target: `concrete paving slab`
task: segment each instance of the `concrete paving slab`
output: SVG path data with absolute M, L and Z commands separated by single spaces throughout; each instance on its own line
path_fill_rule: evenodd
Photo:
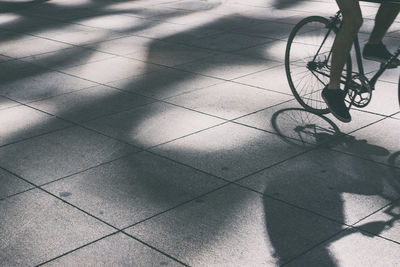
M 160 33 L 157 34 L 158 31 L 167 31 L 172 28 L 170 35 L 161 35 L 160 38 L 161 40 L 173 43 L 189 44 L 193 42 L 197 39 L 202 38 L 209 36 L 221 34 L 224 32 L 214 28 L 210 26 L 204 25 L 200 26 L 196 25 L 180 25 L 172 24 L 173 26 L 166 29 L 162 29 L 162 25 L 158 28 L 146 33 L 147 34 L 151 33 L 155 37 L 159 36 Z
M 234 51 L 266 43 L 272 40 L 266 38 L 252 37 L 240 34 L 230 33 L 223 33 L 225 34 L 214 35 L 194 40 L 188 44 L 199 47 L 210 49 L 217 51 L 226 52 Z
M 161 69 L 162 67 L 152 64 L 141 61 L 126 58 L 122 57 L 116 57 L 109 59 L 69 68 L 62 69 L 63 72 L 69 74 L 85 79 L 99 83 L 106 83 L 130 77 L 139 75 L 153 71 Z
M 377 237 L 375 237 L 356 231 L 348 230 L 319 246 L 302 256 L 289 263 L 287 266 L 353 266 L 357 267 L 366 266 L 396 266 L 398 262 L 398 255 L 400 252 L 400 246 L 396 243 Z
M 236 120 L 236 122 L 254 127 L 274 133 L 284 138 L 287 137 L 297 140 L 296 144 L 307 146 L 303 141 L 311 145 L 318 145 L 322 143 L 318 141 L 329 141 L 329 138 L 336 138 L 342 133 L 348 134 L 363 127 L 383 119 L 385 117 L 378 115 L 355 110 L 351 112 L 353 119 L 351 123 L 344 123 L 338 120 L 330 113 L 322 116 L 311 113 L 305 110 L 295 99 L 288 102 L 265 109 Z M 322 140 L 317 139 L 321 136 Z M 322 138 L 325 133 L 325 139 Z
M 113 3 L 111 4 L 107 1 L 103 1 L 101 2 L 106 3 L 107 7 L 107 10 L 114 11 L 122 11 L 140 8 L 150 8 L 155 6 L 158 7 L 162 7 L 165 3 L 169 4 L 168 3 L 178 2 L 181 0 L 151 0 L 147 1 L 126 1 Z
M 207 172 L 229 180 L 235 180 L 255 172 L 292 157 L 304 151 L 304 148 L 290 145 L 281 140 L 277 135 L 271 134 L 258 130 L 231 123 L 226 124 L 180 139 L 155 148 L 152 150 L 157 153 Z
M 6 56 L 0 55 L 0 63 L 12 60 L 13 60 L 15 59 Z
M 393 83 L 397 85 L 399 80 L 399 73 L 398 69 L 387 69 L 382 75 L 379 80 L 384 82 Z M 375 68 L 373 72 L 369 73 L 370 76 L 374 74 L 379 70 L 379 66 Z M 399 41 L 400 43 L 400 39 L 398 39 Z
M 71 124 L 67 122 L 50 115 L 31 108 L 23 105 L 0 110 L 0 126 L 0 146 L 1 146 L 39 135 L 70 126 Z
M 192 26 L 177 24 L 165 22 L 160 23 L 144 29 L 135 32 L 135 35 L 143 37 L 151 38 L 155 39 L 164 40 L 164 41 L 168 40 L 172 41 L 173 40 L 177 41 L 180 40 L 185 40 L 193 38 L 197 38 L 212 34 L 218 33 L 219 31 L 215 29 L 209 29 L 199 30 L 196 26 Z
M 100 42 L 113 39 L 127 35 L 119 32 L 85 26 L 81 25 L 71 24 L 64 24 L 57 27 L 52 27 L 48 29 L 41 29 L 34 35 L 41 37 L 47 38 L 49 39 L 67 43 L 67 44 L 80 45 L 84 45 L 92 43 Z
M 305 17 L 304 12 L 295 11 L 289 10 L 277 9 L 266 5 L 266 2 L 258 4 L 258 5 L 253 2 L 243 3 L 245 2 L 239 2 L 234 5 L 224 5 L 220 8 L 215 9 L 209 12 L 218 13 L 233 14 L 237 13 L 245 17 L 257 20 L 275 21 L 275 22 L 279 21 L 284 23 L 288 23 L 292 22 L 292 17 L 296 16 L 300 16 Z
M 2 200 L 10 196 L 24 191 L 33 188 L 33 186 L 23 180 L 8 172 L 2 169 L 0 169 L 0 182 L 2 186 L 0 188 L 0 199 Z
M 279 61 L 283 63 L 284 61 L 285 52 L 287 43 L 284 41 L 279 40 L 269 39 L 270 41 L 265 44 L 260 45 L 241 50 L 237 51 L 235 51 L 236 54 L 240 54 L 240 55 L 253 57 L 266 59 L 268 60 L 272 60 Z
M 39 190 L 35 189 L 6 199 L 0 202 L 0 224 L 1 232 L 0 244 L 2 248 L 0 255 L 2 265 L 7 266 L 36 265 L 49 259 L 60 255 L 112 232 L 112 228 L 53 197 Z
M 397 201 L 384 208 L 380 211 L 370 216 L 356 224 L 355 226 L 363 231 L 369 232 L 374 235 L 378 235 L 392 241 L 399 243 L 400 241 L 400 234 L 399 227 L 400 229 L 399 218 L 400 212 L 399 205 L 399 201 Z M 400 191 L 400 183 L 398 179 L 394 179 L 393 184 L 398 189 L 396 190 Z M 396 170 L 393 172 L 399 177 L 400 172 L 400 168 Z
M 191 12 L 180 10 L 167 8 L 160 6 L 155 5 L 152 7 L 148 7 L 132 8 L 128 11 L 131 11 L 125 15 L 131 15 L 137 17 L 150 19 L 155 20 L 171 22 L 176 18 L 178 18 L 187 14 L 190 14 Z M 125 10 L 127 9 L 123 9 L 121 10 Z
M 218 0 L 211 0 L 206 2 L 202 1 L 201 2 L 192 0 L 188 0 L 190 1 L 173 1 L 169 3 L 168 1 L 162 5 L 162 6 L 170 8 L 186 10 L 197 10 L 195 11 L 204 10 L 209 10 L 216 7 L 220 5 L 222 3 Z
M 73 22 L 77 21 L 81 18 L 95 16 L 102 11 L 96 9 L 92 10 L 86 6 L 69 6 L 69 7 L 53 1 L 54 2 L 37 3 L 39 4 L 33 6 L 27 10 L 24 10 L 20 13 L 28 15 L 33 15 L 37 17 L 54 20 L 73 23 Z
M 73 127 L 47 134 L 14 144 L 0 148 L 0 158 L 2 158 L 1 166 L 26 179 L 36 184 L 43 184 L 65 176 L 70 175 L 112 160 L 131 152 L 138 151 L 134 147 L 121 143 L 109 138 L 85 129 L 78 127 Z
M 146 96 L 154 98 L 159 100 L 190 92 L 224 82 L 223 80 L 213 78 L 177 70 L 171 68 L 168 68 L 139 76 L 124 79 L 109 83 L 108 85 L 124 90 L 140 94 Z
M 267 107 L 272 106 L 291 99 L 293 97 L 287 95 L 260 89 L 240 84 L 230 82 L 226 82 L 214 86 L 181 95 L 176 97 L 170 98 L 167 101 L 171 103 L 225 119 L 233 119 L 259 110 Z
M 27 35 L 22 35 L 17 38 L 14 36 L 11 40 L 3 39 L 0 45 L 0 54 L 10 57 L 15 58 L 20 58 L 49 52 L 56 51 L 67 48 L 72 46 L 59 42 Z
M 137 0 L 133 1 L 75 0 L 27 1 L 18 0 L 0 3 L 0 69 L 0 118 L 8 123 L 0 136 L 18 142 L 0 147 L 0 229 L 0 266 L 45 265 L 86 265 L 106 266 L 141 265 L 245 266 L 252 265 L 278 266 L 289 263 L 295 266 L 394 266 L 397 262 L 399 236 L 397 223 L 399 191 L 396 187 L 400 166 L 396 126 L 400 118 L 397 100 L 398 70 L 387 71 L 378 83 L 370 105 L 363 110 L 352 109 L 352 123 L 344 124 L 329 115 L 322 117 L 300 110 L 288 86 L 283 64 L 287 36 L 299 20 L 311 15 L 332 16 L 338 8 L 333 0 L 304 1 L 266 0 Z M 361 1 L 364 23 L 360 37 L 362 47 L 367 39 L 379 4 Z M 397 48 L 400 38 L 400 23 L 396 22 L 383 40 L 391 51 Z M 84 125 L 60 129 L 52 116 L 33 109 L 33 106 Z M 107 227 L 103 219 L 121 228 L 146 219 L 128 230 L 141 240 Z M 196 198 L 227 183 L 217 177 L 242 183 L 221 188 L 201 198 Z M 365 70 L 369 74 L 380 66 L 376 62 L 365 61 Z M 43 186 L 55 195 L 34 189 L 27 181 Z M 360 220 L 357 229 L 341 231 Z M 349 134 L 333 140 L 338 131 Z M 153 150 L 145 152 L 126 143 Z M 227 118 L 243 118 L 228 123 Z M 96 215 L 97 220 L 84 213 Z
M 20 33 L 33 34 L 35 35 L 44 30 L 48 30 L 55 29 L 67 26 L 67 24 L 55 20 L 37 17 L 24 14 L 18 14 L 18 12 L 14 13 L 10 12 L 10 14 L 3 16 L 2 20 L 1 29 L 9 31 L 15 33 Z
M 393 114 L 399 111 L 398 88 L 397 84 L 383 81 L 378 81 L 375 87 L 375 91 L 372 92 L 372 96 L 371 101 L 366 107 L 361 109 L 369 112 L 373 112 L 378 114 L 382 114 L 388 116 Z
M 392 186 L 388 185 L 387 180 L 394 180 L 391 168 L 343 154 L 326 150 L 316 150 L 273 167 L 242 180 L 240 184 L 244 185 L 267 195 L 309 210 L 341 223 L 353 224 L 395 200 L 400 196 L 400 192 Z
M 241 83 L 260 88 L 262 88 L 278 92 L 292 96 L 293 95 L 288 83 L 286 75 L 285 68 L 283 65 L 280 65 L 275 67 L 248 75 L 242 77 L 234 80 L 236 82 Z
M 51 71 L 41 67 L 26 63 L 19 63 L 12 67 L 13 62 L 6 62 L 1 64 L 2 67 L 7 68 L 3 74 L 5 76 L 1 85 L 0 86 L 0 94 L 14 100 L 24 103 L 30 102 L 85 88 L 95 85 L 95 83 L 55 71 Z
M 72 67 L 112 58 L 115 55 L 100 52 L 89 49 L 84 48 L 75 46 L 75 47 L 63 49 L 55 52 L 51 52 L 33 56 L 23 58 L 23 61 L 27 62 L 44 67 L 59 70 L 68 67 Z
M 251 28 L 260 23 L 260 20 L 253 19 L 245 16 L 241 16 L 240 14 L 236 13 L 232 13 L 227 15 L 223 16 L 216 17 L 216 18 L 212 20 L 208 20 L 208 22 L 205 26 L 203 22 L 203 26 L 202 24 L 201 27 L 206 27 L 219 30 L 225 32 L 236 33 L 240 33 L 241 29 L 250 28 Z M 208 14 L 207 17 L 210 17 Z M 212 19 L 212 14 L 211 16 Z
M 185 205 L 128 229 L 127 232 L 179 259 L 190 266 L 233 266 L 237 265 L 256 266 L 277 266 L 279 262 L 283 262 L 317 244 L 340 230 L 341 225 L 268 198 L 235 186 L 229 186 Z
M 14 107 L 20 105 L 19 103 L 9 99 L 2 96 L 0 96 L 0 110 L 9 108 Z
M 81 18 L 78 23 L 82 25 L 91 27 L 105 29 L 115 31 L 135 33 L 138 30 L 143 29 L 143 27 L 149 27 L 155 23 L 155 21 L 142 18 L 117 14 L 110 14 L 104 13 L 106 14 L 98 14 L 98 16 Z
M 361 157 L 393 166 L 398 167 L 400 166 L 400 162 L 394 161 L 392 157 L 400 150 L 400 145 L 398 135 L 398 131 L 400 127 L 400 121 L 396 119 L 388 118 L 378 122 L 367 127 L 352 133 L 351 135 L 355 138 L 356 142 L 354 146 L 347 147 L 338 145 L 332 148 Z
M 212 51 L 205 49 L 179 44 L 173 44 L 165 42 L 155 41 L 148 44 L 148 46 L 126 55 L 126 57 L 137 59 L 152 63 L 159 64 L 172 67 L 178 65 L 198 60 L 212 55 Z
M 135 108 L 152 102 L 154 100 L 132 93 L 128 93 L 105 86 L 100 85 L 81 90 L 36 102 L 30 103 L 30 106 L 65 119 L 76 122 L 82 122 L 108 115 L 118 112 Z
M 139 147 L 150 147 L 182 137 L 224 122 L 223 120 L 219 119 L 165 103 L 154 103 L 126 112 L 122 112 L 112 116 L 109 116 L 85 123 L 85 125 L 95 130 L 125 141 Z
M 259 23 L 251 27 L 246 27 L 236 30 L 237 33 L 241 33 L 246 34 L 252 36 L 267 37 L 265 38 L 279 39 L 286 40 L 290 33 L 293 27 L 293 25 L 289 24 L 285 24 L 277 22 L 267 21 L 268 22 Z
M 117 55 L 124 55 L 132 53 L 139 50 L 140 52 L 140 48 L 144 49 L 148 47 L 146 46 L 153 41 L 152 39 L 136 36 L 128 36 L 101 42 L 86 45 L 86 47 L 100 51 Z
M 279 62 L 245 57 L 236 55 L 219 53 L 214 56 L 201 60 L 177 66 L 175 67 L 179 69 L 201 74 L 212 77 L 230 80 L 263 70 L 271 68 L 280 64 Z
M 58 266 L 72 267 L 79 266 L 127 266 L 183 266 L 183 265 L 150 248 L 145 246 L 141 243 L 123 234 L 117 234 L 101 240 L 90 245 L 59 258 L 44 265 L 45 267 Z
M 45 189 L 71 203 L 120 229 L 124 228 L 139 222 L 210 191 L 227 183 L 213 177 L 163 158 L 151 154 L 147 152 L 143 152 L 115 161 L 45 186 Z
M 167 8 L 176 12 L 162 21 L 182 25 L 189 25 L 193 27 L 206 28 L 213 28 L 212 26 L 214 22 L 221 18 L 221 14 L 214 14 L 207 10 L 189 10 L 179 9 Z

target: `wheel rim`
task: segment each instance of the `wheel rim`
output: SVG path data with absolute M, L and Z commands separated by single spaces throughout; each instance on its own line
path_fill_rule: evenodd
M 332 32 L 326 37 L 328 30 L 325 23 L 321 21 L 309 21 L 300 27 L 292 39 L 287 57 L 287 62 L 290 81 L 300 103 L 304 106 L 316 112 L 327 111 L 327 107 L 321 96 L 321 91 L 329 81 L 330 65 L 330 51 L 336 34 Z M 324 42 L 323 47 L 320 46 Z

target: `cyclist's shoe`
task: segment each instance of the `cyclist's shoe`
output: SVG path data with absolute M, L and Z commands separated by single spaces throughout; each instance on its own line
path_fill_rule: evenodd
M 390 53 L 382 42 L 378 43 L 380 44 L 367 44 L 364 46 L 363 53 L 363 57 L 366 59 L 384 63 L 390 59 L 393 55 Z M 389 68 L 395 68 L 399 66 L 400 66 L 400 61 L 399 59 L 395 59 L 389 66 Z
M 330 110 L 335 117 L 339 120 L 343 122 L 350 122 L 351 120 L 351 116 L 349 112 L 349 110 L 345 104 L 345 95 L 343 91 L 339 89 L 328 89 L 326 86 L 322 91 L 322 97 Z

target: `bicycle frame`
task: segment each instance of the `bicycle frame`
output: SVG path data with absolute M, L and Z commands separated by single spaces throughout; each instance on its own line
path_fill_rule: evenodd
M 377 81 L 380 77 L 396 58 L 398 58 L 400 54 L 400 45 L 399 47 L 392 57 L 386 62 L 381 64 L 380 68 L 369 81 L 370 86 L 373 91 L 375 89 L 375 85 Z M 314 62 L 319 53 L 327 38 L 333 29 L 333 27 L 338 27 L 340 30 L 341 24 L 342 26 L 342 21 L 340 17 L 341 15 L 341 11 L 339 11 L 331 18 L 330 22 L 329 29 L 321 45 L 313 59 Z M 361 54 L 361 50 L 358 35 L 356 35 L 354 42 L 355 53 L 357 62 L 358 69 L 358 73 L 364 77 L 365 75 L 363 61 Z M 330 77 L 325 72 L 315 71 L 318 73 L 327 77 Z M 332 49 L 327 56 L 326 61 L 328 61 L 332 53 Z M 342 84 L 346 85 L 346 80 L 341 80 Z M 346 78 L 343 75 L 342 78 Z
M 400 54 L 400 45 L 397 50 L 394 54 L 389 60 L 384 63 L 381 64 L 379 69 L 373 76 L 369 81 L 369 85 L 370 85 L 372 90 L 376 89 L 375 88 L 375 84 L 379 78 L 391 64 L 395 59 L 397 59 Z M 358 69 L 358 74 L 360 74 L 365 77 L 365 75 L 363 61 L 361 54 L 361 50 L 359 41 L 358 34 L 357 34 L 354 41 L 354 46 Z M 341 12 L 342 11 L 338 11 L 335 16 L 331 19 L 332 23 L 335 23 L 335 25 L 339 24 L 341 27 L 342 23 L 340 18 Z

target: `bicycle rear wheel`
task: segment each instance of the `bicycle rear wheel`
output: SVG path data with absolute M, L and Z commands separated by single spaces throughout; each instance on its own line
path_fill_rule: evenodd
M 330 112 L 321 96 L 321 91 L 329 82 L 331 58 L 331 48 L 338 29 L 335 25 L 331 25 L 330 21 L 324 17 L 316 16 L 311 16 L 302 20 L 294 27 L 288 39 L 285 56 L 285 69 L 289 85 L 293 94 L 298 102 L 308 111 L 318 114 L 325 114 Z M 349 55 L 342 76 L 342 80 L 343 84 L 351 79 L 351 59 Z M 342 89 L 346 90 L 344 84 Z

